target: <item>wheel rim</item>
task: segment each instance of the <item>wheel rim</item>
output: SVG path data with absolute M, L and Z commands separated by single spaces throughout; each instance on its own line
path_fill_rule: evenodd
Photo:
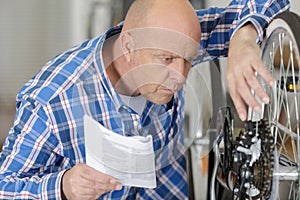
M 291 28 L 293 26 L 298 26 L 299 31 L 300 20 L 298 19 L 292 21 L 285 18 L 288 15 L 295 15 L 291 13 L 284 13 L 285 16 L 278 16 L 269 26 L 266 39 L 262 47 L 263 50 L 262 57 L 263 62 L 272 74 L 276 81 L 275 87 L 271 88 L 266 87 L 266 84 L 262 84 L 271 98 L 270 104 L 266 106 L 265 112 L 265 116 L 270 122 L 272 134 L 274 135 L 276 147 L 275 156 L 275 167 L 273 175 L 272 199 L 299 199 L 299 163 L 300 159 L 299 134 L 300 131 L 299 126 L 300 114 L 299 110 L 300 102 L 300 80 L 299 57 L 299 44 L 295 38 L 294 33 L 295 27 Z M 282 192 L 279 192 L 283 185 L 288 185 L 288 192 L 283 195 Z

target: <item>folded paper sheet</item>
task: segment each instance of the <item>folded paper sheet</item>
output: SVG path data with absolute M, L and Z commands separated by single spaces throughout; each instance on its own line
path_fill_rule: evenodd
M 105 127 L 89 116 L 85 115 L 84 118 L 84 131 L 85 137 L 86 159 L 87 164 L 103 173 L 113 176 L 125 186 L 132 186 L 150 188 L 156 188 L 155 162 L 155 158 L 154 154 L 152 136 L 148 135 L 147 137 L 137 136 L 126 137 L 115 133 Z

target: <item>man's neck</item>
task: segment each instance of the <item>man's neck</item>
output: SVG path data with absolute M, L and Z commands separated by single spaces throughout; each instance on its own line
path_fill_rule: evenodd
M 121 44 L 118 37 L 113 39 L 110 39 L 104 43 L 103 48 L 103 61 L 105 66 L 106 72 L 111 82 L 118 92 L 120 94 L 130 96 L 135 96 L 139 94 L 130 88 L 127 86 L 133 84 L 126 81 L 133 81 L 129 79 L 128 78 L 128 72 L 130 68 L 130 66 L 122 52 Z

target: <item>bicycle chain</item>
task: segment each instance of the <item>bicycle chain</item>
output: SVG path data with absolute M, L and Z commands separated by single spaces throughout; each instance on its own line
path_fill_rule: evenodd
M 233 174 L 237 175 L 235 182 L 231 184 L 234 185 L 233 191 L 235 195 L 240 199 L 249 199 L 247 198 L 256 199 L 268 199 L 270 196 L 274 166 L 274 140 L 270 130 L 270 125 L 264 120 L 257 122 L 249 122 L 245 123 L 245 128 L 241 130 L 239 135 L 233 143 L 232 154 L 232 158 L 228 160 L 233 160 L 232 167 Z
M 230 126 L 231 116 L 229 115 L 225 115 L 224 126 L 223 128 L 224 132 L 224 145 L 225 145 L 223 161 L 220 166 L 222 170 L 223 177 L 226 177 L 227 185 L 228 189 L 230 189 L 238 199 L 269 199 L 272 187 L 272 180 L 274 168 L 274 140 L 268 123 L 265 119 L 258 122 L 246 122 L 243 129 L 240 131 L 239 136 L 234 139 Z

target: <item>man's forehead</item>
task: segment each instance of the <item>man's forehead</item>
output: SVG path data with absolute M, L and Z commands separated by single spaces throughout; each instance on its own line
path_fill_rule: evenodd
M 180 32 L 169 29 L 160 28 L 152 27 L 142 28 L 131 30 L 127 33 L 132 36 L 134 41 L 135 49 L 157 49 L 163 52 L 168 52 L 185 57 L 195 56 L 195 52 L 198 52 L 199 46 L 199 41 L 196 41 L 192 38 L 187 35 Z
M 157 49 L 153 49 L 154 54 L 157 55 L 166 55 L 174 57 L 180 56 L 179 55 L 173 52 L 167 51 L 168 50 Z

